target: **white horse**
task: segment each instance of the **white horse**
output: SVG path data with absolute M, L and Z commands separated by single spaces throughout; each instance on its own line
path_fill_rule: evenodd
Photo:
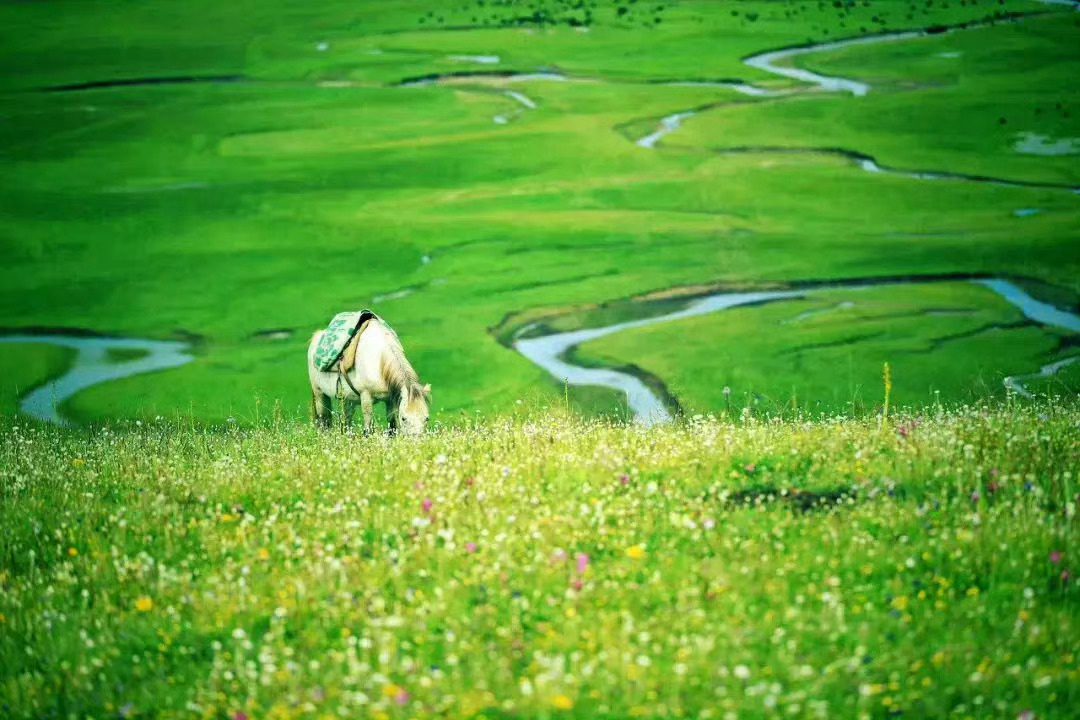
M 332 418 L 332 398 L 340 396 L 345 401 L 346 427 L 351 425 L 356 403 L 360 403 L 363 413 L 363 431 L 369 434 L 373 429 L 373 406 L 375 402 L 385 402 L 390 430 L 416 436 L 425 430 L 429 417 L 430 385 L 422 385 L 415 371 L 406 358 L 401 343 L 393 330 L 376 317 L 365 323 L 352 342 L 356 344 L 354 365 L 346 372 L 322 371 L 315 364 L 313 356 L 324 331 L 314 333 L 308 348 L 308 372 L 312 390 L 313 420 L 319 425 L 329 428 Z

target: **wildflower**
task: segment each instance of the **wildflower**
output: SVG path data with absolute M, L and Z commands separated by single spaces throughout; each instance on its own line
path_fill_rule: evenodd
M 422 508 L 425 513 L 430 513 L 433 505 L 432 501 L 429 499 L 424 499 L 422 503 Z
M 577 562 L 577 572 L 582 575 L 585 573 L 589 565 L 589 556 L 584 553 L 579 553 L 576 558 Z
M 246 712 L 239 710 L 235 712 L 233 720 L 249 720 L 249 717 Z
M 145 595 L 138 597 L 135 603 L 135 609 L 140 612 L 149 612 L 153 607 L 153 602 L 151 598 Z
M 981 497 L 980 493 L 976 491 L 971 494 L 971 501 L 974 503 L 978 503 Z
M 466 551 L 469 553 L 476 553 L 478 548 L 476 542 L 468 542 L 466 545 Z
M 86 461 L 82 458 L 74 458 L 72 461 L 72 465 L 75 467 L 80 467 L 84 465 Z
M 733 672 L 736 678 L 743 680 L 750 678 L 751 673 L 748 667 L 740 664 L 734 667 Z
M 637 560 L 642 559 L 646 553 L 644 546 L 640 544 L 626 548 L 625 552 L 626 556 L 632 559 Z
M 629 484 L 630 480 L 629 476 L 625 473 L 620 476 L 620 484 L 624 486 Z
M 1017 715 L 1017 720 L 1035 720 L 1035 713 L 1031 710 L 1024 710 Z
M 756 469 L 756 465 L 753 463 L 749 463 L 745 465 L 745 470 L 748 474 L 752 474 L 754 473 Z
M 558 694 L 552 700 L 552 704 L 556 709 L 563 710 L 571 710 L 574 706 L 574 700 L 563 694 Z
M 997 482 L 990 482 L 987 486 L 988 492 L 992 494 L 996 493 L 1000 487 Z
M 1060 563 L 1063 557 L 1063 553 L 1060 551 L 1053 551 L 1050 555 L 1050 562 L 1055 564 Z
M 74 547 L 69 547 L 68 552 L 69 556 L 74 557 L 78 555 L 78 550 Z

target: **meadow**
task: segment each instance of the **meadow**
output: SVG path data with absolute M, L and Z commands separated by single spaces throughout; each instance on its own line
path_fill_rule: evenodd
M 445 424 L 512 410 L 518 398 L 561 398 L 562 383 L 514 352 L 507 339 L 535 317 L 555 326 L 637 297 L 697 286 L 747 287 L 857 278 L 998 275 L 1024 279 L 1061 308 L 1078 307 L 1080 197 L 1067 189 L 1080 184 L 1071 138 L 1078 138 L 1079 15 L 1068 6 L 1037 2 L 680 2 L 326 3 L 155 2 L 132 5 L 75 2 L 9 3 L 0 8 L 0 181 L 0 328 L 54 328 L 190 342 L 196 360 L 182 368 L 115 381 L 80 392 L 62 410 L 76 420 L 187 418 L 208 424 L 251 423 L 273 405 L 290 418 L 306 416 L 307 394 L 301 357 L 308 337 L 337 311 L 371 306 L 396 328 L 423 379 L 434 386 L 435 413 Z M 833 410 L 850 408 L 885 359 L 896 363 L 906 399 L 1004 398 L 1003 377 L 1075 355 L 1075 337 L 1038 325 L 1007 330 L 1017 343 L 994 355 L 966 346 L 928 353 L 911 369 L 902 354 L 950 333 L 924 292 L 886 301 L 907 305 L 904 328 L 873 327 L 873 306 L 849 314 L 850 331 L 810 322 L 798 342 L 825 344 L 846 333 L 857 366 L 841 378 L 817 361 L 775 373 L 761 368 L 784 366 L 790 336 L 750 339 L 732 314 L 608 339 L 578 352 L 581 359 L 636 366 L 665 384 L 682 407 L 716 411 L 718 389 L 784 406 Z M 744 64 L 746 56 L 775 48 L 923 28 L 935 34 L 799 56 L 793 64 L 872 84 L 866 97 L 827 92 Z M 12 417 L 18 397 L 73 363 L 70 351 L 31 343 L 3 346 L 0 412 Z M 973 313 L 964 332 L 989 334 L 1010 309 L 959 290 L 946 304 Z M 581 412 L 619 412 L 623 401 L 606 390 L 571 387 L 571 400 Z M 862 156 L 899 171 L 936 171 L 1008 181 L 930 180 L 860 169 Z M 697 111 L 650 149 L 636 145 L 672 113 Z M 779 95 L 749 95 L 729 83 L 736 80 Z M 668 356 L 671 339 L 688 340 L 688 352 Z M 1068 379 L 1055 378 L 1047 389 L 1069 391 Z M 707 351 L 724 343 L 724 367 Z
M 1034 405 L 968 406 L 892 413 L 886 418 L 808 417 L 783 422 L 747 410 L 736 418 L 704 416 L 653 428 L 583 419 L 558 408 L 532 409 L 415 439 L 358 438 L 268 419 L 256 427 L 214 431 L 160 422 L 121 423 L 92 433 L 19 423 L 0 435 L 0 709 L 8 718 L 290 718 L 547 717 L 1066 718 L 1080 701 L 1077 521 L 1080 414 L 1075 402 L 1047 401 Z

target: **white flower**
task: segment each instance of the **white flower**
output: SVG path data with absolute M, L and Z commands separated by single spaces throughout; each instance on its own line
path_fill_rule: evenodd
M 735 666 L 733 672 L 735 677 L 740 679 L 745 680 L 749 678 L 751 674 L 748 667 L 742 664 Z

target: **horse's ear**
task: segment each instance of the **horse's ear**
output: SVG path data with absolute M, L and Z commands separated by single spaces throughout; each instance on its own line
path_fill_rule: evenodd
M 425 384 L 422 388 L 424 396 L 428 399 L 430 399 L 431 393 L 431 384 Z

